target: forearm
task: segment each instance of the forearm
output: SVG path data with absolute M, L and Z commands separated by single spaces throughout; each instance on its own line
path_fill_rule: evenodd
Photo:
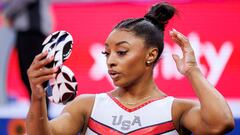
M 218 91 L 218 90 L 213 87 L 205 78 L 199 69 L 200 68 L 193 68 L 192 70 L 188 72 L 186 76 L 191 83 L 194 90 L 196 94 L 199 99 L 201 108 L 200 109 L 200 114 L 203 121 L 210 125 L 218 124 L 221 124 L 221 122 L 230 121 L 232 121 L 232 114 L 230 109 L 227 103 L 224 98 Z
M 46 103 L 45 98 L 40 99 L 42 100 L 35 100 L 31 99 L 31 103 L 30 108 L 28 113 L 26 122 L 27 124 L 27 134 L 30 135 L 51 135 L 51 130 L 50 126 L 48 122 L 48 118 L 47 114 Z

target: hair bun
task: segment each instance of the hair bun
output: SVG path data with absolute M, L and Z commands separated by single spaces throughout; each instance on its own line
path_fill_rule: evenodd
M 174 15 L 176 11 L 176 9 L 172 6 L 167 3 L 161 3 L 157 4 L 151 7 L 150 11 L 143 17 L 147 20 L 148 20 L 163 31 L 164 31 L 165 26 L 168 22 L 168 20 L 170 20 Z

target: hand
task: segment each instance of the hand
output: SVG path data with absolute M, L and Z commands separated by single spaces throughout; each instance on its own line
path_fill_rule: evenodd
M 181 49 L 183 54 L 183 58 L 180 58 L 178 55 L 174 54 L 172 55 L 175 62 L 178 70 L 181 74 L 186 75 L 188 74 L 190 70 L 198 66 L 197 65 L 197 64 L 193 49 L 192 48 L 189 41 L 183 34 L 179 32 L 174 29 L 171 32 L 170 30 L 170 35 L 173 41 L 179 45 Z
M 53 57 L 46 58 L 47 54 L 47 52 L 43 53 L 41 53 L 37 55 L 34 59 L 27 72 L 32 92 L 32 99 L 36 99 L 39 100 L 43 98 L 41 97 L 45 97 L 45 93 L 44 89 L 42 85 L 42 83 L 49 80 L 50 79 L 55 78 L 56 74 L 57 70 L 58 72 L 58 67 L 50 68 L 46 68 L 45 66 L 51 62 L 53 61 Z

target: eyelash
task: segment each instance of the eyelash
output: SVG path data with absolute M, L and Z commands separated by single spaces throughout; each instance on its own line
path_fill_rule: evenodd
M 121 56 L 123 56 L 128 52 L 126 51 L 117 51 L 117 54 Z
M 110 53 L 106 52 L 107 51 L 102 51 L 102 54 L 106 56 L 106 57 L 109 56 Z
M 127 54 L 126 53 L 129 51 L 117 51 L 117 53 L 119 56 L 123 56 Z M 102 55 L 103 53 L 106 57 L 110 55 L 110 53 L 105 51 L 102 51 Z

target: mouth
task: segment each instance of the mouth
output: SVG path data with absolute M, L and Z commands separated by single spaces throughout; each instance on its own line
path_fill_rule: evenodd
M 114 80 L 118 78 L 120 73 L 117 72 L 113 70 L 108 70 L 108 72 L 111 78 Z

